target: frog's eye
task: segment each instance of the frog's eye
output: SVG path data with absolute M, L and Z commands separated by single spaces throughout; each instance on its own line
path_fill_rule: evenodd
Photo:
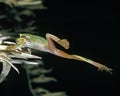
M 18 38 L 16 41 L 17 44 L 22 44 L 26 42 L 26 39 L 24 38 Z
M 19 33 L 20 37 L 25 38 L 27 36 L 24 34 L 20 34 Z
M 25 34 L 20 34 L 20 38 L 24 38 L 29 40 L 30 38 L 30 36 L 28 36 Z
M 21 38 L 23 34 L 19 34 L 20 36 Z

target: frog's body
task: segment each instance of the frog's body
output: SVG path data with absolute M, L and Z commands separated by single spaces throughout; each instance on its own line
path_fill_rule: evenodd
M 34 36 L 30 34 L 20 34 L 22 38 L 26 38 L 26 41 L 28 42 L 24 43 L 24 46 L 32 49 L 36 49 L 44 52 L 50 52 L 47 47 L 48 47 L 48 42 L 45 38 L 35 35 Z M 19 37 L 18 39 L 20 39 Z
M 57 49 L 54 43 L 55 42 L 57 43 L 66 49 L 69 49 L 69 41 L 68 43 L 67 39 L 61 39 L 51 34 L 47 33 L 46 36 L 46 38 L 44 38 L 40 36 L 29 34 L 20 34 L 20 39 L 19 37 L 16 41 L 17 44 L 15 44 L 20 46 L 18 47 L 24 47 L 22 46 L 26 47 L 39 50 L 44 52 L 48 52 L 57 56 L 69 59 L 72 59 L 86 62 L 96 67 L 100 70 L 102 70 L 100 71 L 104 70 L 110 73 L 111 74 L 112 69 L 105 66 L 92 60 L 86 58 L 81 56 L 72 54 L 72 55 L 65 52 L 59 49 Z
M 27 39 L 28 38 L 29 39 L 31 43 L 37 44 L 41 44 L 44 45 L 48 44 L 48 41 L 44 38 L 40 36 L 29 34 L 20 34 L 20 37 L 25 37 Z

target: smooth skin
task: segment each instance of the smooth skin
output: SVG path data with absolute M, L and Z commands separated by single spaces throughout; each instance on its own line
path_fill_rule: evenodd
M 69 54 L 57 48 L 56 47 L 54 42 L 58 43 L 60 45 L 66 49 L 69 49 L 69 43 L 67 39 L 61 39 L 51 34 L 47 33 L 46 36 L 46 38 L 41 37 L 36 35 L 28 34 L 20 34 L 20 37 L 16 40 L 16 44 L 20 46 L 17 47 L 25 47 L 33 49 L 36 49 L 41 51 L 50 53 L 55 55 L 61 57 L 69 59 L 72 59 L 86 62 L 98 68 L 98 70 L 102 71 L 105 70 L 105 71 L 110 73 L 111 75 L 112 73 L 112 69 L 107 67 L 107 66 L 104 65 L 96 62 L 94 61 L 81 56 L 72 54 Z

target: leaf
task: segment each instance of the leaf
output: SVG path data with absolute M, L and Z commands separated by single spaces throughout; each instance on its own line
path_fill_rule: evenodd
M 18 15 L 16 14 L 14 18 L 16 21 L 21 22 L 22 22 L 22 18 Z
M 3 19 L 7 17 L 4 15 L 2 15 L 1 14 L 0 19 Z
M 5 62 L 3 62 L 3 66 L 2 71 L 0 75 L 0 83 L 2 83 L 9 73 L 9 72 L 11 68 L 11 66 Z
M 13 69 L 19 73 L 19 70 L 10 62 L 10 58 L 8 57 L 6 53 L 2 52 L 0 54 L 0 60 L 3 64 L 3 68 L 4 68 L 4 64 L 6 64 L 10 65 Z
M 51 93 L 49 91 L 43 88 L 39 87 L 38 87 L 34 89 L 34 92 L 37 94 L 46 93 L 44 94 Z
M 40 67 L 37 71 L 37 69 L 35 70 L 31 70 L 30 73 L 32 75 L 37 75 L 44 74 L 48 73 L 52 71 L 52 69 L 45 69 L 41 68 L 40 70 Z
M 35 24 L 35 21 L 33 20 L 28 23 L 26 24 L 29 26 L 33 26 L 31 25 Z
M 64 93 L 66 92 L 50 92 L 52 93 L 48 93 L 41 96 L 68 96 Z
M 26 53 L 19 53 L 21 54 L 16 53 L 18 54 L 9 55 L 9 57 L 13 58 L 17 58 L 21 59 L 19 58 L 24 59 L 32 58 L 37 59 L 43 59 L 41 57 L 34 55 Z
M 32 11 L 28 10 L 24 10 L 18 13 L 20 14 L 18 15 L 22 15 L 33 16 L 35 17 L 34 13 Z
M 7 29 L 4 29 L 0 30 L 0 33 L 2 33 L 2 35 L 6 35 L 3 33 L 9 33 L 11 30 L 11 28 Z
M 42 76 L 34 78 L 33 80 L 32 78 L 32 82 L 37 83 L 45 83 L 53 81 L 56 82 L 57 80 L 55 78 L 51 77 L 45 77 L 43 74 Z

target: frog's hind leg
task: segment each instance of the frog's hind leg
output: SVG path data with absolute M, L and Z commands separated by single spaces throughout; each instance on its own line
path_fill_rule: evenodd
M 53 42 L 54 41 L 66 49 L 69 49 L 69 41 L 66 39 L 61 39 L 51 34 L 47 33 L 46 36 L 47 41 L 48 40 L 50 44 Z M 51 41 L 52 39 L 52 42 Z
M 46 38 L 48 41 L 48 48 L 50 52 L 51 53 L 57 56 L 69 59 L 72 59 L 86 62 L 98 68 L 98 70 L 102 70 L 101 71 L 105 70 L 105 71 L 110 73 L 111 74 L 112 74 L 111 70 L 112 72 L 112 69 L 107 67 L 107 66 L 101 64 L 94 61 L 78 55 L 72 55 L 65 52 L 56 48 L 54 43 L 53 40 L 57 42 L 57 44 L 59 40 L 61 42 L 59 38 L 52 36 L 54 35 L 46 34 Z M 64 42 L 63 46 L 65 44 Z
M 69 42 L 65 39 L 61 39 L 51 34 L 47 33 L 46 36 L 46 38 L 48 42 L 48 48 L 50 52 L 51 53 L 57 56 L 69 59 L 73 59 L 83 61 L 85 61 L 81 59 L 74 55 L 71 55 L 61 50 L 57 49 L 53 41 L 57 42 L 59 44 L 65 48 L 67 48 L 65 49 L 69 48 Z

